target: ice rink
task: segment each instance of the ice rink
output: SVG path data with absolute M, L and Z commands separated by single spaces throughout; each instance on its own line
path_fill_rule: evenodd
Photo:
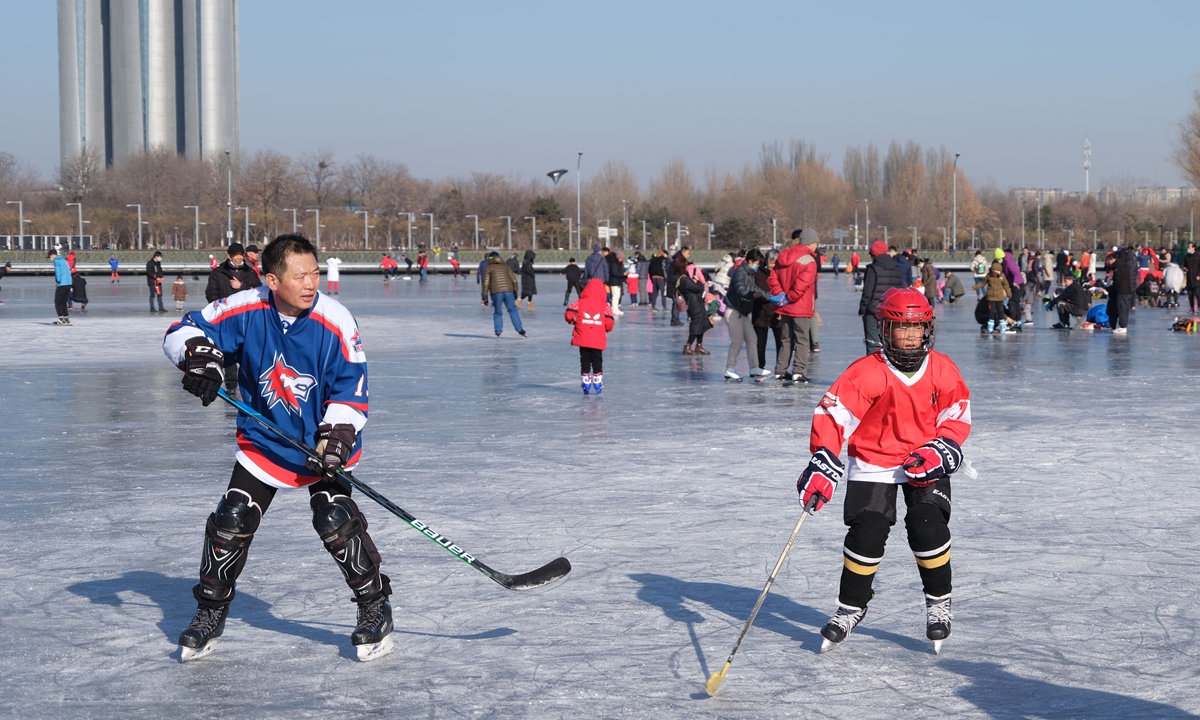
M 972 391 L 974 431 L 964 448 L 980 477 L 954 476 L 954 633 L 937 657 L 926 639 L 919 578 L 900 523 L 894 530 L 867 619 L 841 648 L 821 656 L 819 629 L 835 608 L 843 535 L 841 497 L 807 523 L 717 697 L 706 697 L 703 681 L 723 664 L 799 514 L 794 482 L 807 461 L 811 410 L 833 379 L 863 351 L 856 296 L 846 276 L 820 279 L 821 347 L 807 388 L 722 383 L 727 336 L 721 323 L 705 338 L 712 357 L 681 357 L 686 328 L 669 327 L 667 314 L 628 307 L 608 340 L 603 397 L 581 395 L 577 356 L 561 313 L 562 278 L 540 275 L 536 311 L 522 313 L 530 338 L 492 335 L 491 308 L 480 308 L 476 279 L 382 282 L 375 275 L 344 277 L 339 298 L 358 317 L 371 371 L 371 410 L 358 477 L 498 570 L 517 574 L 565 554 L 575 568 L 564 581 L 528 592 L 505 591 L 369 501 L 361 500 L 394 587 L 396 653 L 372 664 L 357 663 L 349 639 L 356 613 L 341 577 L 313 530 L 306 492 L 280 493 L 261 524 L 216 654 L 185 666 L 178 661 L 177 635 L 191 617 L 203 529 L 232 469 L 234 413 L 187 395 L 159 347 L 176 313 L 148 314 L 144 277 L 127 276 L 119 288 L 93 276 L 87 313 L 72 312 L 73 328 L 53 327 L 51 279 L 5 277 L 0 295 L 0 414 L 5 430 L 0 449 L 0 715 L 23 718 L 752 718 L 805 717 L 1180 718 L 1200 713 L 1200 527 L 1194 415 L 1200 402 L 1200 337 L 1169 332 L 1173 310 L 1138 309 L 1127 336 L 1049 330 L 1052 315 L 1036 308 L 1036 327 L 1019 335 L 980 337 L 970 303 L 938 307 L 937 347 L 958 363 Z M 190 282 L 189 310 L 202 307 L 203 282 Z

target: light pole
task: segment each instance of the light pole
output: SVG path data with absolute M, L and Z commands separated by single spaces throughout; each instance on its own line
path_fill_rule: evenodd
M 707 226 L 708 230 L 707 241 L 707 249 L 710 250 L 712 249 L 712 235 L 714 226 L 713 223 L 701 223 L 706 226 Z
M 407 219 L 407 244 L 406 248 L 410 250 L 413 248 L 412 229 L 412 225 L 415 215 L 409 212 L 402 212 L 398 214 L 406 215 Z
M 479 249 L 479 228 L 478 215 L 466 215 L 465 217 L 474 219 L 475 225 L 474 245 L 475 249 Z
M 953 167 L 952 214 L 952 234 L 956 241 L 957 235 L 957 213 L 956 196 L 957 174 L 957 161 L 961 153 L 955 153 L 955 157 Z
M 78 213 L 78 232 L 80 247 L 82 250 L 83 236 L 83 230 L 82 226 L 85 222 L 82 217 L 82 204 L 77 202 L 78 203 L 67 203 L 66 206 L 76 206 Z
M 628 224 L 627 201 L 622 199 L 623 211 L 623 248 L 627 251 L 629 247 L 628 236 Z
M 226 245 L 232 244 L 233 235 L 232 226 L 232 214 L 233 210 L 232 201 L 232 179 L 231 154 L 229 150 L 224 150 L 227 160 L 227 224 Z
M 564 218 L 560 218 L 560 222 L 564 221 L 568 222 L 568 250 L 573 249 L 572 244 L 572 230 L 573 218 L 569 217 Z
M 248 246 L 249 242 L 249 228 L 251 224 L 249 220 L 249 208 L 240 206 L 235 208 L 235 210 L 244 211 L 244 236 L 243 243 Z
M 867 198 L 863 200 L 865 207 L 865 242 L 869 248 L 870 243 L 870 236 L 869 203 Z
M 295 234 L 298 228 L 297 222 L 296 209 L 283 209 L 284 212 L 290 212 L 292 215 L 292 233 Z
M 918 227 L 914 226 L 908 226 L 913 232 L 913 248 L 918 250 Z
M 24 226 L 25 222 L 23 215 L 23 201 L 6 201 L 6 204 L 18 204 L 19 220 L 18 233 L 19 243 L 22 243 L 25 230 Z
M 1001 227 L 997 228 L 999 236 L 998 247 L 1003 250 L 1003 228 Z
M 138 248 L 139 250 L 143 249 L 142 224 L 142 209 L 141 204 L 127 204 L 127 207 L 137 207 L 138 237 Z
M 512 235 L 511 216 L 500 216 L 500 219 L 505 219 L 507 222 L 507 245 L 508 249 L 512 250 Z
M 581 212 L 581 160 L 583 152 L 579 150 L 577 160 L 577 211 L 575 224 L 579 235 L 576 239 L 581 250 L 581 231 L 582 227 Z
M 193 209 L 195 212 L 195 219 L 194 232 L 193 249 L 199 249 L 199 228 L 200 224 L 199 217 L 199 206 L 183 206 L 187 209 Z
M 643 233 L 642 244 L 642 250 L 643 252 L 647 250 L 647 229 L 646 220 L 641 220 Z
M 883 230 L 884 234 L 884 240 L 885 244 L 889 243 L 888 234 L 888 230 L 887 226 L 881 226 Z
M 1025 224 L 1024 197 L 1021 195 L 1020 201 L 1021 223 L 1021 240 L 1022 248 L 1026 247 L 1025 232 Z
M 358 211 L 355 211 L 355 214 L 364 214 L 364 250 L 369 250 L 369 227 L 369 218 L 370 212 L 365 210 Z
M 944 252 L 948 244 L 947 235 L 947 228 L 942 226 L 938 226 L 943 232 L 943 250 Z
M 669 252 L 669 229 L 670 221 L 668 220 L 664 222 L 664 243 L 663 247 L 664 251 Z
M 429 248 L 431 252 L 432 251 L 434 240 L 434 213 L 421 213 L 422 216 L 429 216 L 430 232 L 430 244 Z
M 536 250 L 536 236 L 537 232 L 536 225 L 536 216 L 531 217 L 529 216 L 525 216 L 524 219 L 528 219 L 532 221 L 532 230 L 531 234 L 532 240 L 532 249 Z
M 316 227 L 315 240 L 318 250 L 321 250 L 320 231 L 321 226 L 320 221 L 320 209 L 307 209 L 305 213 L 315 213 L 315 221 Z

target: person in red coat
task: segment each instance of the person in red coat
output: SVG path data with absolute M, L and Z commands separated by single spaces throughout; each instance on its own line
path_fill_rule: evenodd
M 819 263 L 816 254 L 819 239 L 816 231 L 809 228 L 795 231 L 792 236 L 793 244 L 779 254 L 775 267 L 767 280 L 772 302 L 779 306 L 777 313 L 780 317 L 782 342 L 774 370 L 775 377 L 787 383 L 809 383 L 806 373 L 810 355 L 812 324 L 815 307 L 815 287 Z
M 614 327 L 614 315 L 607 301 L 604 280 L 594 277 L 588 282 L 579 298 L 565 310 L 565 321 L 573 326 L 571 345 L 579 347 L 581 370 L 581 385 L 585 396 L 592 390 L 598 395 L 603 391 L 602 374 L 602 352 L 606 348 L 607 334 Z

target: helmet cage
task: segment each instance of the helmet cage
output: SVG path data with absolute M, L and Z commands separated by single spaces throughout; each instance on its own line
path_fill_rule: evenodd
M 877 322 L 884 354 L 894 367 L 903 372 L 914 372 L 919 369 L 923 361 L 934 346 L 935 339 L 934 320 L 919 320 L 915 318 L 907 320 L 887 318 L 878 318 Z M 910 349 L 901 348 L 895 345 L 892 338 L 893 330 L 899 325 L 923 325 L 922 341 L 918 347 Z

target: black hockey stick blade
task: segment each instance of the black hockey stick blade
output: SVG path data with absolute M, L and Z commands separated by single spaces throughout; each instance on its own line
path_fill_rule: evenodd
M 553 582 L 567 575 L 572 568 L 568 560 L 564 557 L 560 557 L 543 566 L 532 571 L 517 575 L 509 575 L 498 572 L 493 573 L 491 578 L 509 590 L 524 590 L 536 588 Z

